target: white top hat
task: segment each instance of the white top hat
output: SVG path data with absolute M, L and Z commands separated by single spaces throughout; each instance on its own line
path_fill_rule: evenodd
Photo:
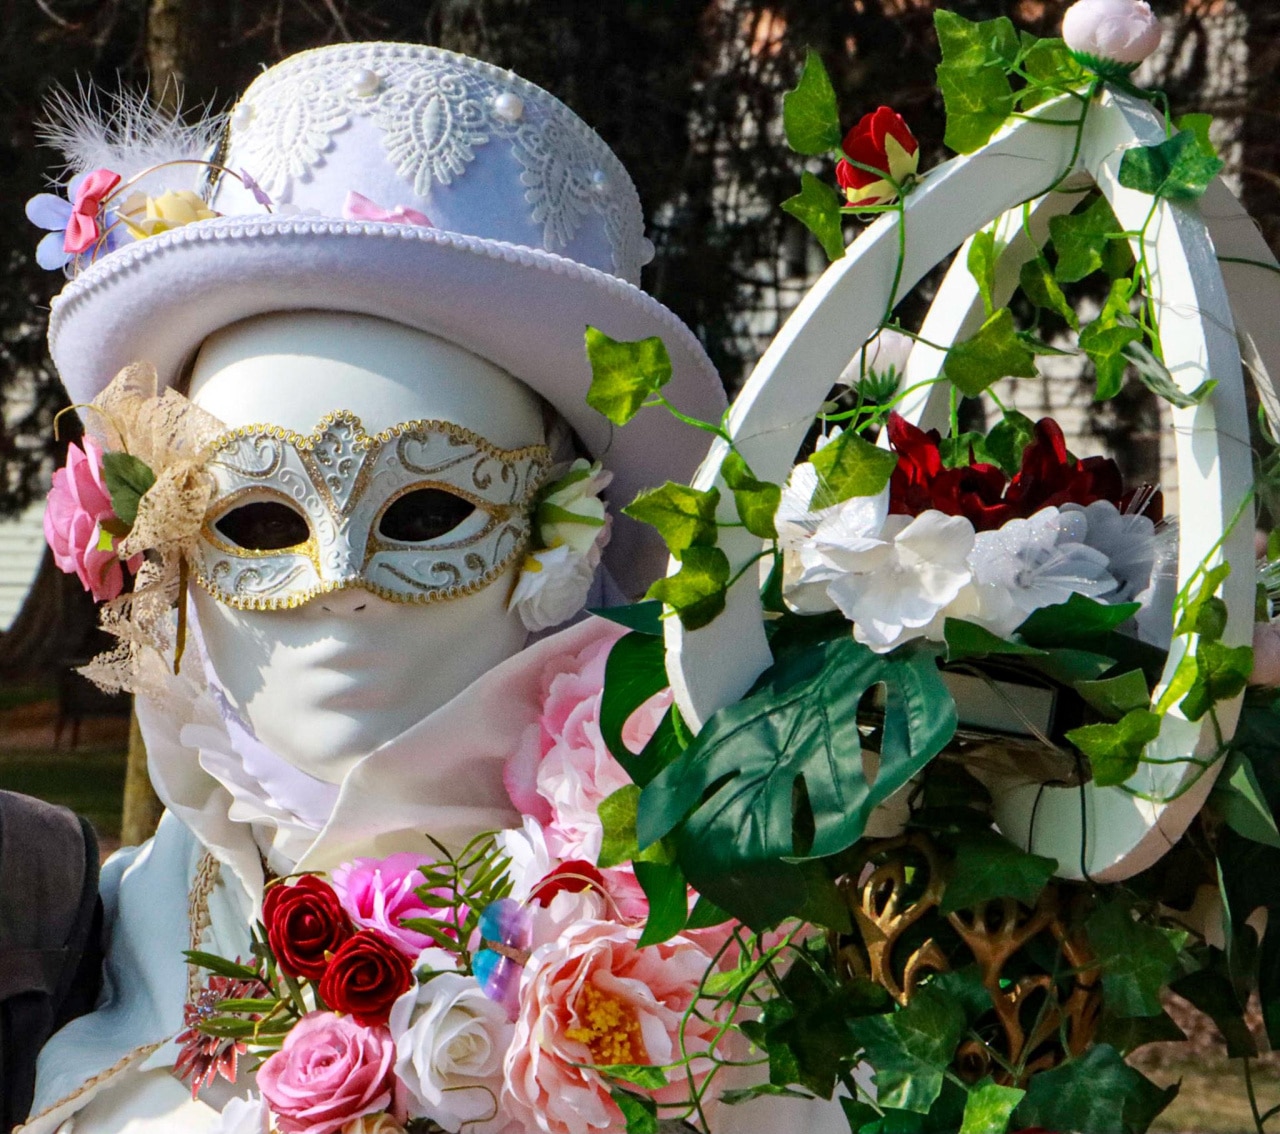
M 508 71 L 431 46 L 365 42 L 303 52 L 263 72 L 230 114 L 217 163 L 256 181 L 270 206 L 233 176 L 214 177 L 207 196 L 218 217 L 173 228 L 101 254 L 76 275 L 53 303 L 49 336 L 55 362 L 73 402 L 88 402 L 125 364 L 147 360 L 168 384 L 208 334 L 251 315 L 283 310 L 324 309 L 379 316 L 439 335 L 495 363 L 543 395 L 615 473 L 616 504 L 646 485 L 690 478 L 705 449 L 704 438 L 660 412 L 644 413 L 618 433 L 584 401 L 591 376 L 582 339 L 588 324 L 621 341 L 661 335 L 673 361 L 673 377 L 666 393 L 685 413 L 717 420 L 725 402 L 715 370 L 696 338 L 675 315 L 635 286 L 649 246 L 634 185 L 607 145 L 559 100 Z M 620 517 L 609 558 L 625 587 L 635 591 L 660 568 L 661 547 L 642 526 Z

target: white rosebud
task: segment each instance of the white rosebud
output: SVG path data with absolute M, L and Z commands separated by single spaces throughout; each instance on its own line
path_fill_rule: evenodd
M 1162 41 L 1162 27 L 1146 0 L 1079 0 L 1065 14 L 1062 30 L 1063 38 L 1072 51 L 1089 59 L 1135 67 L 1153 53 Z
M 384 1111 L 379 1113 L 362 1115 L 345 1124 L 341 1129 L 340 1134 L 405 1134 L 405 1128 L 389 1113 Z
M 246 1098 L 237 1096 L 229 1099 L 222 1110 L 219 1118 L 211 1129 L 209 1134 L 267 1134 L 269 1122 L 269 1112 L 266 1104 L 260 1095 L 252 1094 Z
M 509 609 L 517 610 L 528 631 L 536 633 L 557 626 L 576 615 L 586 603 L 594 577 L 595 569 L 586 556 L 578 554 L 566 543 L 528 555 L 509 603 Z
M 466 1129 L 470 1134 L 490 1134 L 503 1128 L 508 1122 L 497 1105 L 503 1088 L 503 1063 L 515 1029 L 503 1007 L 485 995 L 474 978 L 445 972 L 403 994 L 393 1005 L 388 1024 L 396 1044 L 395 1074 L 409 1092 L 408 1106 L 411 1117 L 425 1117 L 450 1130 Z

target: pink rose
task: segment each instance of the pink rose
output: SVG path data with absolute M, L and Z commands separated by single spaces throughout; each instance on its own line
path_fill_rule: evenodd
M 81 446 L 68 445 L 66 466 L 54 472 L 44 517 L 44 532 L 58 568 L 69 574 L 75 574 L 97 601 L 114 599 L 123 591 L 123 572 L 112 537 L 109 550 L 101 549 L 103 522 L 117 519 L 104 481 L 102 448 L 91 436 L 85 435 Z M 129 565 L 133 568 L 139 557 Z
M 641 930 L 603 921 L 578 921 L 568 927 L 556 941 L 535 951 L 522 980 L 520 1012 L 506 1060 L 502 1107 L 527 1129 L 556 1134 L 575 1134 L 620 1129 L 623 1123 L 605 1078 L 582 1064 L 669 1064 L 681 1059 L 680 1027 L 710 961 L 705 952 L 683 936 L 642 950 L 636 947 Z M 684 1036 L 685 1050 L 695 1056 L 708 1050 L 717 1026 L 690 1014 Z M 654 1094 L 661 1103 L 686 1098 L 689 1084 L 683 1072 L 672 1074 L 672 1085 Z M 694 1076 L 704 1076 L 710 1069 L 709 1061 L 694 1059 Z
M 557 658 L 548 666 L 544 679 L 545 695 L 538 723 L 527 730 L 520 747 L 505 770 L 504 778 L 512 803 L 522 812 L 543 824 L 549 854 L 560 860 L 584 859 L 594 864 L 598 859 L 603 834 L 597 811 L 602 800 L 632 781 L 606 747 L 598 725 L 605 664 L 616 637 L 599 640 L 578 653 Z M 638 752 L 651 737 L 666 707 L 666 697 L 661 693 L 641 707 L 627 723 L 623 739 L 629 749 Z
M 1070 50 L 1092 58 L 1129 66 L 1139 64 L 1158 48 L 1162 37 L 1161 25 L 1146 0 L 1078 0 L 1065 14 L 1062 27 L 1063 38 Z
M 257 1072 L 257 1085 L 268 1104 L 280 1134 L 333 1134 L 355 1118 L 387 1109 L 391 1105 L 394 1080 L 395 1045 L 386 1027 L 363 1027 L 350 1018 L 327 1012 L 313 1012 L 304 1017 L 286 1037 L 282 1050 L 269 1057 Z
M 403 927 L 401 919 L 427 917 L 450 921 L 455 915 L 454 910 L 427 906 L 415 891 L 427 883 L 419 868 L 425 859 L 420 855 L 405 851 L 382 859 L 358 858 L 331 871 L 331 882 L 342 906 L 357 925 L 378 932 L 408 956 L 416 958 L 422 950 L 436 943 L 429 935 Z M 466 915 L 466 909 L 460 909 L 455 916 L 461 921 Z

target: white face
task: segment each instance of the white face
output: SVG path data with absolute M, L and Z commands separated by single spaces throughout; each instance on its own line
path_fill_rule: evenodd
M 362 756 L 410 727 L 523 646 L 527 635 L 519 618 L 505 609 L 520 565 L 518 557 L 496 580 L 468 595 L 424 604 L 389 601 L 357 586 L 322 594 L 290 610 L 236 610 L 197 587 L 191 588 L 196 616 L 217 680 L 262 741 L 287 761 L 324 781 L 339 783 Z M 372 317 L 315 312 L 264 315 L 226 328 L 205 342 L 196 360 L 191 381 L 191 399 L 230 427 L 273 425 L 307 436 L 326 415 L 343 410 L 356 415 L 369 435 L 415 420 L 434 419 L 465 428 L 504 450 L 542 443 L 544 430 L 540 403 L 524 385 L 487 362 L 431 335 Z

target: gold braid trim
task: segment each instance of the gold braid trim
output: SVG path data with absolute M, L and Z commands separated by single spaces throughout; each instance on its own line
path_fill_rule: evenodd
M 210 927 L 212 920 L 208 907 L 209 899 L 220 877 L 221 865 L 211 852 L 206 850 L 198 862 L 188 897 L 189 947 L 192 951 L 200 949 L 205 931 Z M 202 988 L 201 969 L 193 963 L 188 963 L 188 1001 L 194 1001 Z
M 149 1056 L 165 1044 L 169 1040 L 163 1040 L 140 1046 L 123 1057 L 115 1064 L 91 1078 L 75 1091 L 42 1110 L 39 1114 L 29 1117 L 24 1125 L 17 1127 L 14 1134 L 22 1134 L 29 1126 L 76 1099 L 123 1071 L 131 1064 Z

